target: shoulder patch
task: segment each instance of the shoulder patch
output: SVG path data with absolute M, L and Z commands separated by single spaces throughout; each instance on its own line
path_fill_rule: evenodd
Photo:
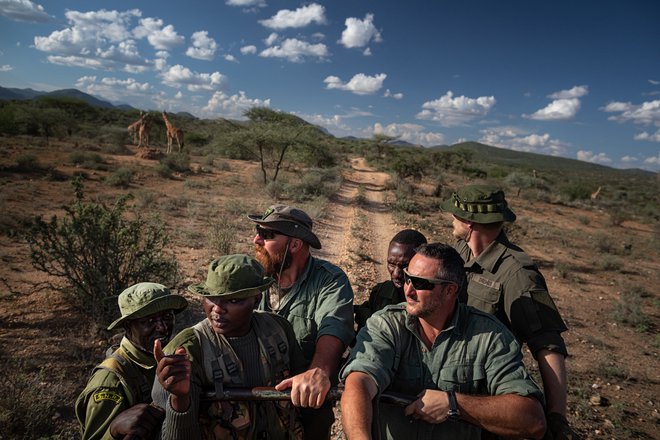
M 115 405 L 119 404 L 122 401 L 123 397 L 121 394 L 115 392 L 109 391 L 101 391 L 93 394 L 93 399 L 95 403 L 98 403 L 105 400 L 111 401 L 115 403 Z

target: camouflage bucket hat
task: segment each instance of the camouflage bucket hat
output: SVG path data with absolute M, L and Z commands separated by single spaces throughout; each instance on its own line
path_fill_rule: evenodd
M 516 220 L 516 216 L 508 206 L 503 191 L 497 187 L 486 185 L 471 185 L 460 189 L 452 194 L 451 198 L 443 202 L 441 206 L 442 210 L 450 213 L 461 219 L 483 224 L 493 223 L 505 221 L 512 222 Z
M 193 293 L 210 297 L 222 297 L 230 299 L 241 299 L 257 295 L 264 291 L 275 281 L 271 278 L 264 275 L 264 269 L 255 259 L 243 254 L 222 256 L 209 264 L 207 279 L 204 283 L 189 286 L 188 290 Z
M 118 297 L 118 305 L 122 316 L 108 326 L 108 330 L 112 330 L 127 321 L 140 318 L 168 310 L 172 310 L 176 313 L 180 312 L 188 306 L 188 302 L 184 297 L 177 294 L 172 294 L 170 290 L 162 284 L 147 282 L 142 282 L 129 287 L 122 292 Z
M 262 215 L 255 214 L 247 216 L 251 221 L 275 230 L 285 235 L 292 237 L 299 238 L 307 243 L 315 249 L 321 249 L 321 244 L 317 236 L 312 232 L 313 222 L 309 215 L 299 209 L 284 205 L 276 204 L 268 208 L 266 212 Z

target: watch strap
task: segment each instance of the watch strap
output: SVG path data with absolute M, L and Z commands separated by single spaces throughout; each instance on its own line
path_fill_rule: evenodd
M 460 412 L 458 408 L 455 392 L 452 390 L 448 391 L 447 390 L 448 404 L 449 402 L 448 419 L 450 421 L 458 421 L 460 417 Z

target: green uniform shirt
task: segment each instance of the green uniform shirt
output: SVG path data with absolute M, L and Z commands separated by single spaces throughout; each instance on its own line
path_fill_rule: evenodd
M 371 291 L 368 300 L 355 307 L 355 320 L 359 330 L 365 325 L 366 321 L 371 315 L 389 305 L 393 305 L 405 301 L 405 295 L 402 289 L 397 289 L 391 280 L 387 280 L 374 286 Z
M 200 439 L 202 434 L 198 423 L 201 397 L 207 392 L 214 391 L 213 378 L 209 378 L 205 372 L 205 362 L 202 351 L 202 344 L 192 327 L 184 330 L 175 336 L 165 348 L 164 352 L 168 354 L 174 353 L 178 347 L 184 347 L 192 364 L 190 399 L 191 405 L 185 413 L 174 411 L 168 403 L 168 394 L 157 379 L 154 384 L 152 394 L 154 403 L 161 407 L 166 409 L 166 416 L 161 429 L 161 439 L 174 439 L 189 440 Z M 290 324 L 284 319 L 276 315 L 270 314 L 284 330 L 286 334 L 289 351 L 290 374 L 295 374 L 305 370 L 305 360 L 297 343 Z M 273 424 L 269 427 L 269 419 L 253 415 L 257 433 L 264 430 L 273 439 L 282 438 L 286 433 L 281 431 Z M 256 352 L 253 359 L 241 359 L 242 362 L 253 362 L 257 363 L 262 360 L 263 353 Z M 260 386 L 274 386 L 275 377 L 267 377 L 265 382 Z M 261 402 L 256 405 L 259 411 L 258 406 L 274 405 L 274 402 Z M 252 319 L 256 319 L 256 313 L 264 312 L 256 312 Z M 277 373 L 273 369 L 271 376 Z M 232 384 L 232 386 L 241 386 L 241 384 Z M 268 432 L 268 427 L 274 428 Z M 261 336 L 257 334 L 257 340 Z
M 353 300 L 353 292 L 349 281 L 345 273 L 338 267 L 324 260 L 318 259 L 310 256 L 303 273 L 281 300 L 279 310 L 272 311 L 286 318 L 292 325 L 298 341 L 309 364 L 313 358 L 317 340 L 324 335 L 333 335 L 347 345 L 354 339 Z M 271 311 L 267 296 L 264 295 L 258 309 Z
M 492 395 L 515 394 L 523 396 L 532 396 L 542 401 L 542 393 L 525 369 L 519 344 L 513 335 L 494 317 L 458 303 L 451 324 L 439 334 L 429 351 L 419 335 L 417 319 L 407 314 L 404 304 L 392 305 L 373 315 L 358 335 L 357 343 L 341 373 L 342 382 L 351 372 L 358 371 L 372 376 L 380 392 L 396 392 L 414 396 L 426 389 L 449 391 L 474 395 Z M 481 429 L 463 421 L 433 424 L 404 417 L 404 407 L 380 403 L 378 419 L 381 434 L 388 439 L 481 439 Z
M 126 368 L 132 368 L 133 374 L 125 374 L 120 378 L 117 373 L 107 369 L 97 367 L 85 388 L 79 396 L 75 405 L 76 416 L 81 426 L 83 440 L 101 439 L 112 440 L 109 430 L 109 425 L 118 414 L 132 406 L 128 401 L 133 400 L 132 405 L 151 402 L 149 391 L 154 381 L 156 363 L 153 356 L 140 350 L 125 337 L 121 340 L 120 348 L 125 356 L 126 361 L 131 364 Z M 146 387 L 146 393 L 141 389 Z
M 567 355 L 566 346 L 560 333 L 568 330 L 549 294 L 545 280 L 531 258 L 520 248 L 509 242 L 503 231 L 477 258 L 472 258 L 471 250 L 465 241 L 460 240 L 455 247 L 464 260 L 468 283 L 466 292 L 465 286 L 460 298 L 464 302 L 484 312 L 493 314 L 510 329 L 520 341 L 527 344 L 534 356 L 541 349 L 546 349 Z

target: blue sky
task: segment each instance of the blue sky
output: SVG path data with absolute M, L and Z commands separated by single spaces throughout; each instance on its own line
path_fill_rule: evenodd
M 242 118 L 243 111 L 257 104 L 296 114 L 338 136 L 370 137 L 377 132 L 426 146 L 471 140 L 510 149 L 574 158 L 620 168 L 642 168 L 660 172 L 660 2 L 654 0 L 456 1 L 341 0 L 306 2 L 265 0 L 167 1 L 59 1 L 0 0 L 0 86 L 45 90 L 76 88 L 116 103 L 127 103 L 141 109 L 187 111 L 201 118 Z

